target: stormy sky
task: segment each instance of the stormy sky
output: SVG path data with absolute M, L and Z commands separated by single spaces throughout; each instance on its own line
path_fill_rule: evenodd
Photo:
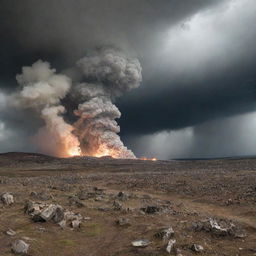
M 35 121 L 40 127 L 40 121 L 30 120 L 28 113 L 8 108 L 5 95 L 16 90 L 18 86 L 15 78 L 23 66 L 30 65 L 39 59 L 49 62 L 59 72 L 65 72 L 79 59 L 92 49 L 104 46 L 112 46 L 121 50 L 128 56 L 139 59 L 143 70 L 143 81 L 140 87 L 119 98 L 116 103 L 123 115 L 118 121 L 121 128 L 121 137 L 128 148 L 132 149 L 137 156 L 157 157 L 161 159 L 200 157 L 218 157 L 256 154 L 256 73 L 255 69 L 256 65 L 256 4 L 255 0 L 110 0 L 106 1 L 98 0 L 43 0 L 0 0 L 0 151 L 31 151 L 35 150 L 29 140 L 35 129 Z

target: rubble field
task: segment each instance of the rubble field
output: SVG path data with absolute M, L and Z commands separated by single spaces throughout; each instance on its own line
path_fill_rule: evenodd
M 97 158 L 89 157 L 77 157 L 61 159 L 38 154 L 20 153 L 0 154 L 0 256 L 18 255 L 45 256 L 128 256 L 136 255 L 145 256 L 159 256 L 170 255 L 185 256 L 194 255 L 229 256 L 256 255 L 256 158 L 168 161 L 119 160 L 108 157 Z

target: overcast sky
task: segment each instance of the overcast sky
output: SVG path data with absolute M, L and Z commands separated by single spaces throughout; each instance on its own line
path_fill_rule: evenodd
M 256 69 L 256 28 L 256 0 L 110 0 L 106 1 L 98 0 L 21 0 L 0 0 L 0 151 L 34 151 L 30 138 L 36 129 L 35 122 L 30 120 L 27 114 L 6 108 L 6 94 L 16 91 L 17 85 L 15 78 L 16 74 L 21 72 L 22 66 L 30 65 L 39 59 L 49 61 L 58 72 L 64 72 L 91 49 L 108 45 L 120 48 L 127 56 L 139 58 L 143 71 L 143 81 L 141 87 L 119 98 L 116 103 L 123 115 L 118 121 L 121 127 L 121 136 L 126 145 L 138 156 L 157 157 L 161 159 L 198 157 L 214 157 L 256 154 Z

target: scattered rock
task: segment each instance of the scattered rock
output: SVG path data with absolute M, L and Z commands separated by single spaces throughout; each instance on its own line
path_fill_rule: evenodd
M 70 205 L 74 205 L 78 207 L 83 207 L 86 205 L 82 202 L 81 202 L 77 196 L 72 196 L 70 197 L 69 198 L 69 203 Z
M 130 226 L 131 224 L 130 225 L 130 220 L 126 218 L 119 218 L 116 222 L 117 225 L 122 226 Z
M 101 189 L 97 187 L 94 187 L 93 189 L 95 193 L 95 194 L 100 195 L 104 194 L 104 189 Z
M 183 256 L 182 253 L 182 251 L 181 250 L 177 248 L 176 250 L 176 254 L 175 252 L 176 256 Z
M 233 203 L 233 201 L 230 197 L 225 203 L 227 206 L 234 204 Z
M 54 204 L 47 205 L 47 204 L 36 203 L 29 200 L 26 204 L 25 208 L 25 212 L 31 216 L 32 216 L 33 221 L 38 222 L 43 222 L 52 220 L 53 222 L 58 223 L 59 226 L 63 228 L 66 226 L 66 222 L 70 222 L 70 226 L 75 227 L 80 226 L 81 221 L 83 218 L 80 214 L 74 213 L 71 211 L 64 210 L 62 206 Z
M 81 223 L 78 219 L 76 219 L 71 222 L 71 227 L 74 228 L 79 228 Z
M 154 214 L 158 212 L 160 212 L 161 208 L 160 210 L 160 207 L 154 206 L 148 206 L 144 208 L 141 208 L 142 211 L 148 214 Z
M 58 224 L 63 230 L 66 226 L 66 220 L 63 220 L 59 222 Z
M 139 239 L 132 241 L 132 246 L 137 247 L 147 247 L 150 243 L 150 241 L 146 239 Z
M 46 221 L 48 221 L 52 219 L 55 215 L 56 211 L 59 206 L 52 204 L 51 204 L 44 209 L 43 210 L 40 214 L 40 217 Z
M 12 194 L 8 192 L 5 192 L 7 193 L 3 193 L 1 196 L 1 199 L 4 204 L 9 205 L 13 204 L 14 202 L 14 198 Z
M 46 232 L 47 231 L 46 228 L 42 227 L 39 227 L 38 230 L 40 232 Z
M 101 196 L 95 196 L 97 197 L 93 200 L 98 201 L 102 201 L 103 199 L 103 197 Z
M 29 201 L 26 202 L 24 209 L 25 213 L 30 215 L 33 216 L 39 214 L 42 210 L 44 208 L 47 206 L 46 204 L 34 202 L 29 200 Z
M 35 197 L 37 197 L 38 193 L 37 195 L 37 192 L 33 191 L 30 193 L 30 196 Z
M 81 221 L 83 218 L 80 214 L 76 214 L 70 211 L 65 211 L 64 214 L 64 218 L 66 221 L 70 221 L 77 220 Z
M 122 204 L 120 202 L 116 201 L 114 201 L 113 204 L 113 209 L 117 211 L 123 210 L 122 209 Z
M 26 243 L 22 240 L 17 240 L 13 242 L 12 245 L 12 251 L 17 254 L 27 254 L 29 248 L 29 244 Z
M 8 229 L 6 232 L 7 235 L 11 236 L 15 236 L 16 234 L 17 233 L 13 230 L 12 229 Z
M 163 240 L 167 240 L 171 238 L 170 237 L 174 235 L 174 231 L 172 227 L 168 227 L 170 228 L 164 228 L 160 230 L 154 235 L 155 237 Z
M 203 246 L 202 246 L 198 244 L 194 244 L 191 246 L 191 250 L 195 252 L 199 253 L 203 251 L 204 251 L 204 250 Z
M 176 242 L 176 240 L 172 239 L 170 240 L 169 241 L 167 245 L 166 250 L 169 254 L 174 250 L 174 246 Z
M 209 218 L 209 219 L 201 221 L 198 222 L 193 224 L 195 231 L 202 231 L 210 232 L 215 235 L 220 236 L 229 236 L 237 238 L 245 238 L 247 235 L 245 231 L 237 226 L 231 222 L 230 222 L 223 220 L 219 222 L 218 223 L 216 219 Z
M 116 197 L 118 200 L 125 201 L 127 200 L 129 196 L 123 192 L 122 191 L 118 193 Z
M 57 223 L 61 222 L 64 218 L 65 217 L 64 210 L 60 205 L 57 205 L 57 209 L 56 207 L 55 212 L 53 219 L 55 223 Z

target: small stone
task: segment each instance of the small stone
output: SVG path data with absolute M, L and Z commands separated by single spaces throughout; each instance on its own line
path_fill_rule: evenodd
M 164 228 L 162 229 L 154 235 L 155 237 L 163 240 L 167 240 L 171 238 L 170 237 L 174 235 L 174 231 L 172 227 L 168 227 L 170 228 Z
M 114 200 L 113 205 L 114 210 L 117 210 L 118 211 L 122 209 L 122 204 L 120 202 L 116 201 L 115 202 Z
M 16 235 L 16 232 L 14 230 L 10 229 L 9 228 L 6 232 L 7 235 L 12 236 Z
M 176 256 L 183 256 L 182 253 L 182 251 L 181 250 L 177 248 L 176 250 L 176 254 L 175 252 Z
M 7 205 L 10 205 L 14 203 L 14 199 L 13 195 L 7 192 L 7 193 L 2 194 L 1 197 L 2 202 Z
M 58 224 L 63 230 L 66 226 L 66 220 L 63 220 L 59 222 Z
M 26 243 L 22 240 L 17 240 L 13 242 L 12 245 L 12 250 L 14 253 L 21 254 L 27 254 L 29 248 L 29 244 Z
M 154 214 L 160 211 L 160 208 L 156 206 L 148 206 L 144 208 L 141 208 L 141 210 L 148 214 Z
M 176 243 L 176 240 L 172 239 L 170 240 L 169 241 L 167 245 L 166 250 L 169 254 L 173 251 L 175 243 Z
M 232 205 L 233 204 L 233 200 L 230 198 L 225 202 L 227 206 Z
M 146 239 L 139 239 L 132 241 L 132 245 L 135 247 L 147 247 L 150 243 L 150 241 Z
M 71 223 L 71 227 L 74 228 L 79 228 L 81 223 L 79 220 L 73 220 Z
M 33 191 L 30 193 L 30 196 L 35 197 L 38 195 L 37 192 Z
M 128 195 L 121 191 L 121 193 L 120 191 L 117 195 L 117 198 L 122 201 L 124 201 L 128 199 Z
M 119 218 L 116 222 L 117 225 L 122 226 L 130 226 L 131 224 L 130 225 L 130 220 L 126 218 Z
M 199 252 L 197 253 L 204 251 L 204 250 L 203 246 L 202 246 L 198 244 L 194 244 L 191 246 L 191 250 L 195 252 Z
M 42 227 L 39 227 L 38 230 L 40 232 L 46 232 L 47 231 L 46 228 Z

